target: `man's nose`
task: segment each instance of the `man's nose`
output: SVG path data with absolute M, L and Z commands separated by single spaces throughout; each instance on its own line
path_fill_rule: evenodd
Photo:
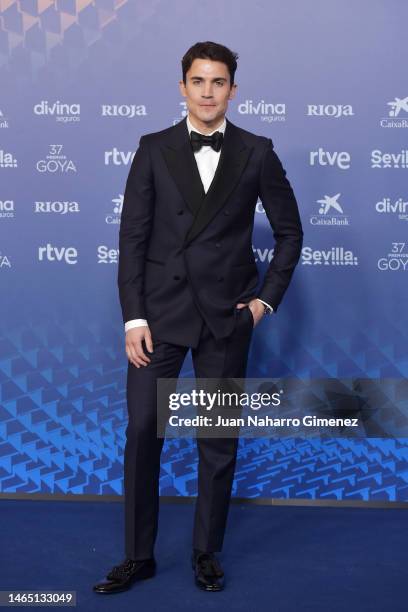
M 210 85 L 206 85 L 204 89 L 204 90 L 203 94 L 202 94 L 204 98 L 212 98 L 213 94 L 212 93 L 212 86 Z

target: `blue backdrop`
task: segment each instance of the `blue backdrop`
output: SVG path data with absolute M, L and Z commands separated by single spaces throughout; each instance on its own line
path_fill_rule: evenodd
M 118 232 L 125 180 L 141 135 L 166 128 L 184 117 L 186 110 L 178 88 L 183 53 L 198 40 L 214 40 L 238 52 L 237 94 L 226 116 L 239 126 L 272 139 L 297 196 L 305 234 L 302 258 L 278 314 L 262 321 L 253 334 L 248 376 L 317 378 L 336 377 L 402 378 L 407 376 L 408 171 L 408 90 L 404 60 L 408 6 L 397 0 L 364 0 L 350 7 L 339 1 L 230 2 L 142 0 L 0 0 L 0 401 L 0 492 L 121 494 L 126 411 L 125 388 L 127 362 L 117 288 Z M 253 440 L 241 440 L 233 495 L 247 497 L 407 501 L 408 497 L 407 440 Z M 162 455 L 161 495 L 195 495 L 197 458 L 194 440 L 168 440 Z M 273 240 L 262 206 L 258 201 L 253 248 L 262 275 L 272 254 Z M 183 367 L 183 376 L 193 376 L 190 356 Z

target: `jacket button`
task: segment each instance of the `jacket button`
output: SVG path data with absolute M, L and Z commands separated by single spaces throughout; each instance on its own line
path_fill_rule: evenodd
M 221 246 L 221 242 L 220 244 L 219 242 L 214 245 L 218 248 L 222 247 Z
M 177 215 L 182 215 L 184 212 L 184 210 L 179 210 L 178 212 L 177 210 Z
M 172 278 L 174 278 L 174 280 L 180 280 L 180 276 L 176 275 Z
M 222 282 L 224 279 L 224 277 L 222 276 L 218 276 L 217 279 L 218 282 Z
M 224 215 L 229 215 L 230 214 L 228 210 L 225 210 L 224 213 Z

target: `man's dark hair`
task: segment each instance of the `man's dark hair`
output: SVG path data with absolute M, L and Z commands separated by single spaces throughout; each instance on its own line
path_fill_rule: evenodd
M 186 85 L 186 74 L 191 67 L 192 64 L 195 59 L 208 59 L 226 64 L 228 68 L 230 76 L 230 85 L 234 85 L 234 77 L 237 65 L 238 54 L 232 51 L 223 45 L 209 41 L 198 42 L 188 49 L 182 59 L 182 65 L 183 81 Z

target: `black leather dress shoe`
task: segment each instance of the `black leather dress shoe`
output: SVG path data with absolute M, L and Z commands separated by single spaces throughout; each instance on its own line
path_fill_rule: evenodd
M 193 569 L 195 574 L 195 583 L 200 589 L 208 591 L 221 591 L 224 587 L 224 574 L 219 561 L 213 553 L 209 552 L 201 552 L 197 553 L 193 552 L 191 560 Z
M 110 573 L 106 577 L 108 582 L 102 582 L 93 586 L 93 591 L 98 593 L 107 594 L 119 592 L 127 590 L 137 581 L 149 578 L 155 576 L 156 567 L 156 563 L 154 558 L 143 560 L 135 560 L 127 559 L 118 566 L 114 566 Z

